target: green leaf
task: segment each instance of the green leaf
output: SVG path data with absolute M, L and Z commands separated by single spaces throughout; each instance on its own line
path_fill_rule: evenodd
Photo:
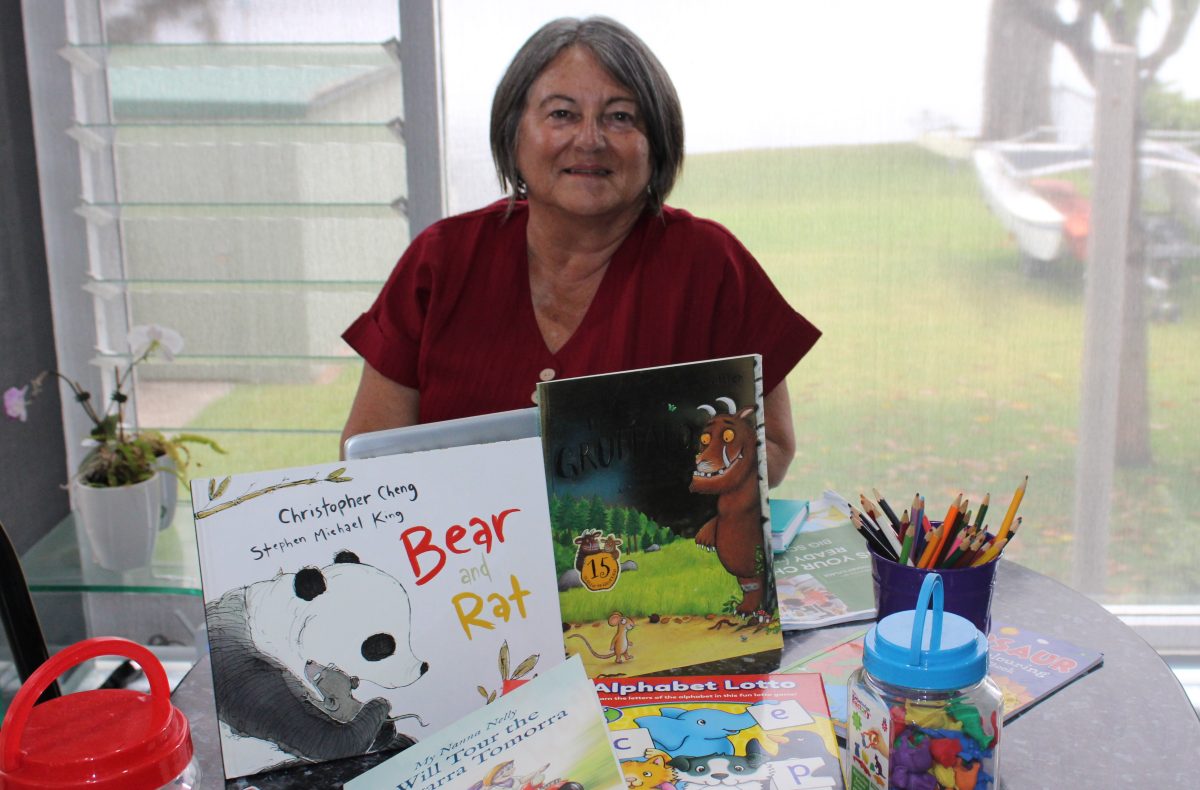
M 227 488 L 232 477 L 226 476 L 217 487 L 215 494 L 213 498 L 218 498 L 223 495 Z
M 215 478 L 210 478 L 208 484 L 208 495 L 210 500 L 216 499 L 216 482 Z

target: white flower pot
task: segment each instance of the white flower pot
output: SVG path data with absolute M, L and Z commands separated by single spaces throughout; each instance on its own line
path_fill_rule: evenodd
M 167 529 L 171 524 L 175 515 L 177 506 L 179 481 L 175 475 L 176 461 L 169 456 L 165 455 L 158 458 L 156 466 L 159 470 L 158 477 L 162 490 L 161 516 L 159 528 L 163 530 Z
M 73 484 L 73 495 L 78 525 L 91 545 L 96 562 L 102 567 L 114 571 L 125 571 L 146 566 L 150 563 L 162 519 L 162 474 L 157 474 L 147 480 L 130 486 L 103 488 L 86 485 L 77 480 Z

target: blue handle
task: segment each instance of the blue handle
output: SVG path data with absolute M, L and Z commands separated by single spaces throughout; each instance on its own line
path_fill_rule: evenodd
M 922 641 L 926 613 L 932 595 L 933 609 L 933 617 L 930 649 L 934 651 L 940 649 L 943 616 L 944 612 L 944 596 L 942 580 L 939 573 L 930 573 L 925 576 L 918 597 L 915 610 L 909 664 L 913 666 L 921 666 Z

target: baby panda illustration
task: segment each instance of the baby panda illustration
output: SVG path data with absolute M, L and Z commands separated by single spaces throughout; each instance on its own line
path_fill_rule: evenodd
M 404 587 L 388 574 L 361 562 L 352 552 L 342 551 L 324 568 L 310 566 L 231 590 L 206 607 L 218 718 L 234 735 L 268 742 L 276 749 L 224 748 L 223 753 L 230 775 L 243 775 L 297 760 L 324 761 L 377 750 L 405 748 L 415 741 L 396 730 L 389 701 L 379 696 L 364 703 L 350 696 L 361 679 L 385 688 L 405 687 L 419 679 L 430 667 L 414 655 L 409 642 L 410 606 Z M 260 764 L 270 753 L 276 756 L 274 763 Z

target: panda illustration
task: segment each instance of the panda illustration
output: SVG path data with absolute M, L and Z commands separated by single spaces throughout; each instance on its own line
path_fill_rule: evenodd
M 415 741 L 396 730 L 389 702 L 380 696 L 362 704 L 340 705 L 336 711 L 323 702 L 328 694 L 316 684 L 313 667 L 335 667 L 342 676 L 369 681 L 387 689 L 411 685 L 429 670 L 428 664 L 415 657 L 410 645 L 410 605 L 402 584 L 382 571 L 362 562 L 352 552 L 342 551 L 324 568 L 310 566 L 229 591 L 206 607 L 216 703 L 222 730 L 244 739 L 262 739 L 257 749 L 234 737 L 237 747 L 223 750 L 227 767 L 243 775 L 297 760 L 324 761 L 377 750 L 405 748 Z

